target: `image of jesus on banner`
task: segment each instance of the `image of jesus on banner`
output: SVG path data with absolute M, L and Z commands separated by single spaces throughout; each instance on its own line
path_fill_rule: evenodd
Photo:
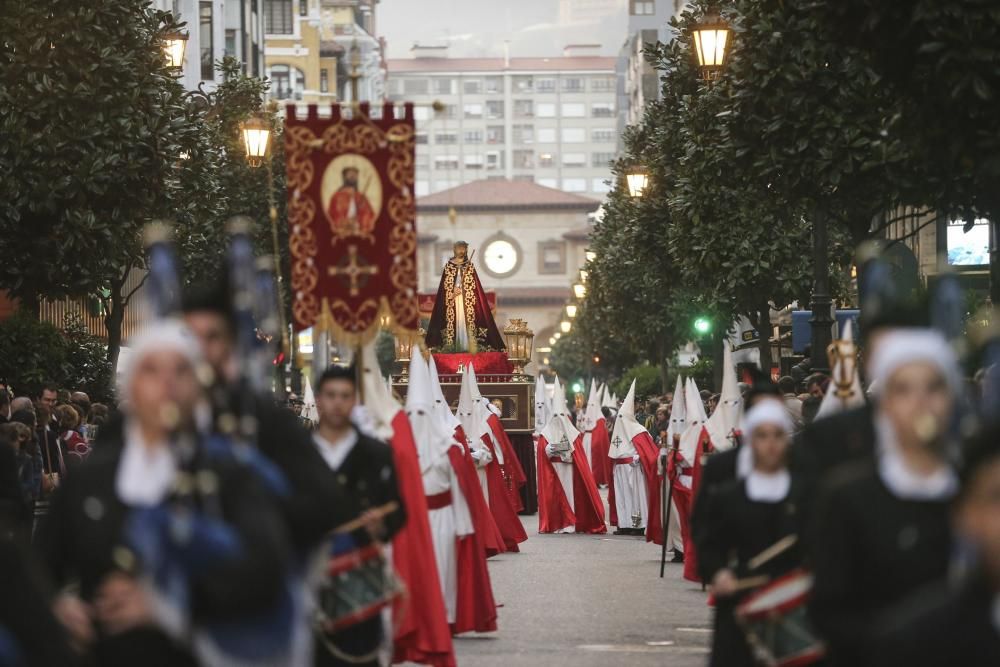
M 373 232 L 381 205 L 381 182 L 373 165 L 361 155 L 344 155 L 331 162 L 325 173 L 323 183 L 323 193 L 327 202 L 327 214 L 333 233 L 337 236 L 358 235 L 365 236 Z

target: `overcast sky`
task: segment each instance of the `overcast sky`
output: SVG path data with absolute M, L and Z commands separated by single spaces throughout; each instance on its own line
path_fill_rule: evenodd
M 416 42 L 425 45 L 449 45 L 451 56 L 503 56 L 504 41 L 510 41 L 510 54 L 515 57 L 558 56 L 566 44 L 597 43 L 602 44 L 602 55 L 615 55 L 626 37 L 627 7 L 626 0 L 382 0 L 377 9 L 378 31 L 386 38 L 389 58 L 410 57 L 410 48 Z

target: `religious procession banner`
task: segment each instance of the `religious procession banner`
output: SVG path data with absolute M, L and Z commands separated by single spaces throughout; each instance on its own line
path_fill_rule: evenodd
M 317 331 L 327 331 L 342 344 L 359 345 L 373 337 L 385 317 L 396 334 L 416 333 L 420 325 L 417 292 L 414 174 L 415 135 L 412 104 L 405 105 L 402 119 L 391 104 L 383 105 L 381 118 L 372 118 L 365 103 L 349 118 L 343 117 L 338 106 L 333 106 L 330 117 L 320 117 L 316 105 L 309 105 L 305 119 L 298 116 L 294 105 L 287 106 L 285 140 L 293 320 L 296 331 L 314 326 Z

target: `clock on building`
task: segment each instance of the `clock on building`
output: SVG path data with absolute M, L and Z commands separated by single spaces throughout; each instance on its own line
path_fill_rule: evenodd
M 520 265 L 521 257 L 520 249 L 514 240 L 503 236 L 498 236 L 486 241 L 483 252 L 483 263 L 485 271 L 496 278 L 505 277 L 515 272 Z

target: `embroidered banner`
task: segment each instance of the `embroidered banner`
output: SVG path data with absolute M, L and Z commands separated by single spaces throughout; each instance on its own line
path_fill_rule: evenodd
M 295 105 L 287 106 L 285 137 L 293 318 L 296 331 L 311 327 L 327 331 L 342 344 L 357 345 L 369 340 L 377 331 L 384 315 L 396 334 L 416 334 L 420 324 L 417 294 L 415 204 L 413 188 L 415 139 L 412 104 L 406 104 L 403 118 L 398 118 L 393 104 L 383 105 L 381 118 L 372 118 L 365 103 L 354 118 L 343 118 L 339 106 L 333 106 L 331 117 L 320 117 L 314 104 L 309 106 L 305 119 L 297 116 Z

